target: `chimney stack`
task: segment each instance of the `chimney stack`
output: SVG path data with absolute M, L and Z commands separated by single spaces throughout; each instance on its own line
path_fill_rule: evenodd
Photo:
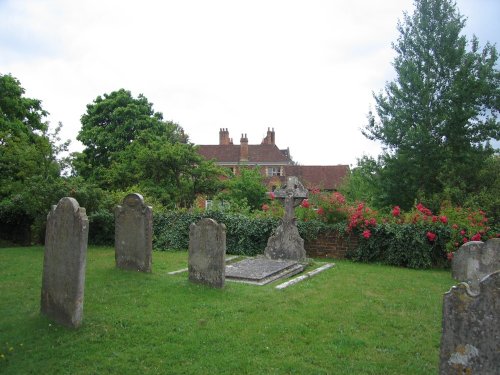
M 263 139 L 262 144 L 274 145 L 275 143 L 275 134 L 274 129 L 273 127 L 272 132 L 268 126 L 267 134 L 265 138 Z
M 240 162 L 246 162 L 248 161 L 249 151 L 247 134 L 242 134 L 242 136 L 240 140 Z
M 219 132 L 219 144 L 222 145 L 228 145 L 232 144 L 232 141 L 229 137 L 229 133 L 227 128 L 221 128 Z

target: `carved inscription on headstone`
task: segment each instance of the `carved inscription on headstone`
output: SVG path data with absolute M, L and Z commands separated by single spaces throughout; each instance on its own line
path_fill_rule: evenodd
M 85 209 L 80 207 L 77 201 L 73 198 L 65 197 L 60 200 L 57 206 L 53 206 L 47 217 L 47 219 L 41 297 L 41 312 L 62 325 L 75 328 L 81 325 L 83 313 L 86 256 L 89 226 Z
M 115 210 L 115 258 L 117 267 L 123 269 L 140 271 L 145 272 L 151 272 L 152 254 L 152 208 L 144 203 L 143 197 L 139 194 L 133 193 L 125 197 L 121 206 L 117 206 Z
M 189 280 L 193 282 L 207 285 L 212 287 L 221 288 L 224 286 L 225 278 L 225 263 L 226 241 L 226 228 L 224 224 L 218 224 L 215 220 L 206 218 L 198 222 L 198 224 L 191 223 L 189 237 L 189 253 L 188 258 Z
M 500 269 L 500 238 L 491 239 L 484 243 L 479 241 L 469 242 L 461 246 L 459 250 L 455 254 L 452 261 L 452 277 L 457 280 L 468 283 L 474 291 L 479 287 L 479 282 L 483 277 Z
M 440 352 L 440 374 L 498 374 L 500 369 L 500 271 L 497 271 L 481 279 L 478 292 L 471 290 L 468 284 L 462 283 L 453 287 L 444 295 L 443 304 L 442 334 Z

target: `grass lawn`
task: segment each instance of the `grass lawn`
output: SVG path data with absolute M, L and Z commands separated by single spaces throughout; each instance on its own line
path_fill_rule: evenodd
M 83 326 L 76 331 L 59 326 L 39 314 L 43 255 L 43 247 L 0 249 L 0 374 L 294 374 L 433 374 L 438 372 L 442 295 L 454 284 L 449 271 L 437 270 L 419 271 L 385 266 L 336 261 L 336 267 L 284 290 L 275 290 L 276 282 L 265 286 L 255 286 L 228 282 L 223 290 L 215 290 L 187 282 L 187 273 L 172 275 L 166 273 L 187 266 L 187 252 L 154 252 L 152 274 L 117 270 L 114 266 L 114 248 L 92 248 L 88 249 Z

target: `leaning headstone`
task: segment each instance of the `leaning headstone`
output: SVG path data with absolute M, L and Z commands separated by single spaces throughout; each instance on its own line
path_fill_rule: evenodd
M 477 293 L 471 290 L 466 282 L 453 287 L 444 295 L 443 304 L 442 334 L 440 352 L 440 374 L 500 374 L 500 271 L 496 271 L 482 279 L 479 284 L 479 289 Z
M 76 328 L 80 326 L 83 318 L 84 285 L 85 281 L 86 256 L 89 226 L 85 208 L 81 208 L 76 200 L 66 196 L 60 200 L 57 206 L 53 206 L 47 218 L 41 297 L 41 312 L 48 317 L 65 326 Z
M 152 207 L 145 205 L 143 197 L 139 194 L 134 193 L 126 196 L 123 201 L 122 205 L 117 206 L 115 210 L 115 259 L 117 268 L 147 272 L 151 272 L 152 254 Z
M 484 243 L 480 241 L 471 241 L 461 246 L 454 256 L 452 262 L 452 277 L 457 280 L 468 283 L 474 290 L 478 289 L 479 282 L 483 277 L 500 269 L 500 238 L 491 239 Z
M 294 260 L 296 261 L 305 260 L 306 256 L 306 252 L 304 246 L 304 241 L 300 236 L 296 223 L 294 208 L 300 204 L 307 196 L 308 192 L 295 176 L 290 176 L 287 180 L 287 184 L 275 192 L 276 199 L 284 200 L 285 212 L 284 216 L 274 235 L 269 238 L 264 254 L 268 259 L 279 260 Z
M 226 241 L 226 228 L 224 224 L 218 224 L 214 219 L 205 218 L 198 222 L 198 224 L 191 223 L 189 237 L 189 251 L 188 258 L 189 280 L 193 282 L 202 284 L 218 288 L 223 288 L 225 280 L 225 263 Z

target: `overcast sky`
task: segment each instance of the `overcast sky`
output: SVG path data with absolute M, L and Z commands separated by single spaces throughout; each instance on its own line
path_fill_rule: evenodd
M 98 96 L 123 88 L 130 90 L 135 97 L 142 92 L 166 118 L 180 124 L 195 144 L 217 144 L 219 128 L 227 128 L 237 145 L 242 133 L 247 133 L 250 144 L 259 144 L 270 126 L 275 129 L 277 146 L 289 149 L 294 160 L 303 165 L 320 165 L 353 164 L 364 154 L 375 156 L 381 151 L 377 144 L 367 140 L 360 134 L 372 101 L 372 91 L 378 92 L 394 75 L 391 64 L 394 54 L 390 45 L 398 36 L 396 26 L 404 11 L 413 12 L 413 0 L 331 0 L 327 1 L 261 0 L 208 0 L 160 1 L 92 0 L 78 1 L 56 0 L 0 0 L 0 74 L 10 74 L 19 79 L 28 97 L 40 99 L 52 125 L 63 122 L 62 137 L 72 139 L 72 150 L 82 150 L 76 138 L 86 106 Z M 458 8 L 468 19 L 466 35 L 477 34 L 482 46 L 487 40 L 500 46 L 500 0 L 457 0 Z

